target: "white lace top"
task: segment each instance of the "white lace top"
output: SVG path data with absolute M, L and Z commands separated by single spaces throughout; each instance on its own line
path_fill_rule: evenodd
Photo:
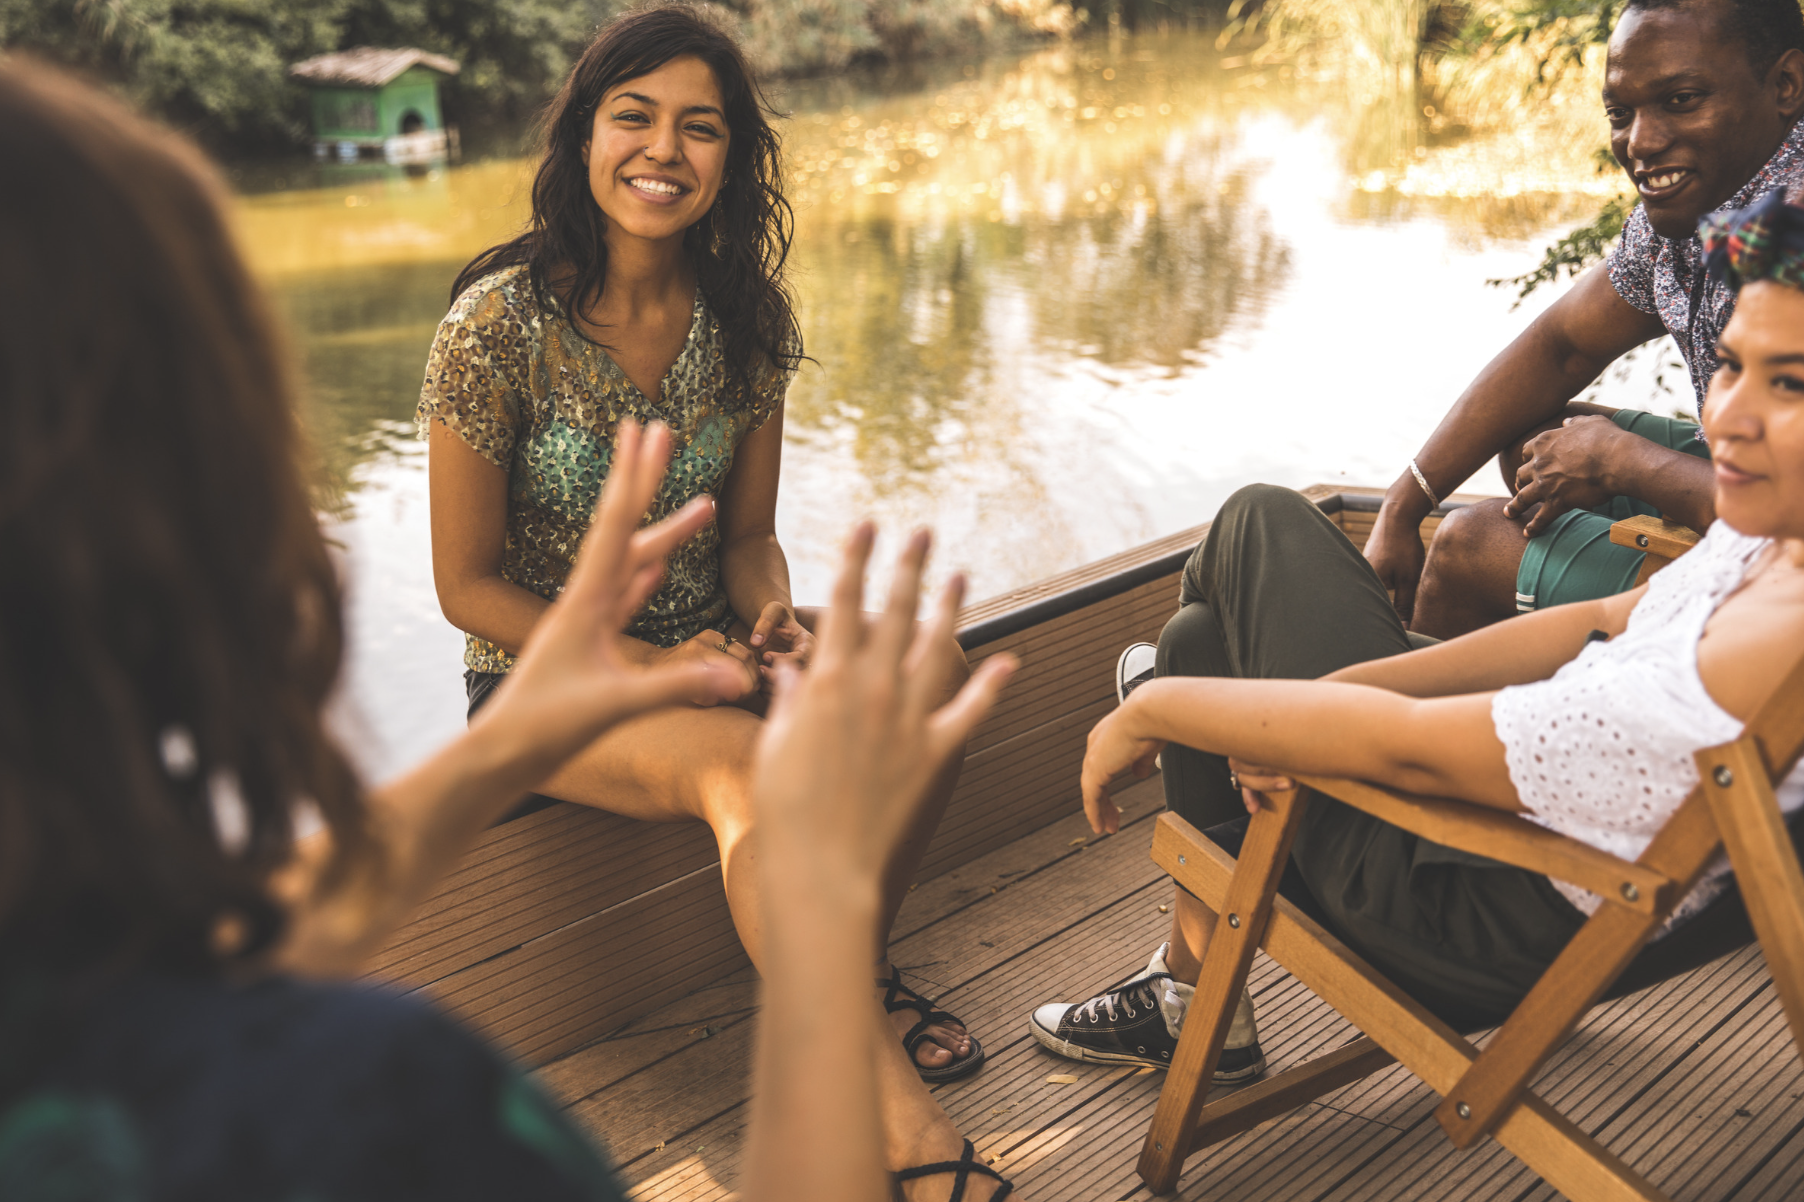
M 1697 646 L 1709 617 L 1740 583 L 1771 540 L 1744 536 L 1719 519 L 1692 550 L 1652 578 L 1647 592 L 1631 613 L 1626 630 L 1609 641 L 1592 642 L 1548 680 L 1501 690 L 1493 699 L 1492 716 L 1513 783 L 1531 821 L 1628 860 L 1635 860 L 1698 783 L 1694 752 L 1738 738 L 1745 726 L 1712 700 L 1698 673 Z M 1723 889 L 1729 864 L 1720 855 L 1691 894 L 1674 910 L 1667 929 L 1704 906 Z M 1777 791 L 1782 810 L 1789 814 L 1804 804 L 1803 763 Z M 1557 879 L 1552 882 L 1579 910 L 1592 914 L 1602 902 L 1599 896 Z

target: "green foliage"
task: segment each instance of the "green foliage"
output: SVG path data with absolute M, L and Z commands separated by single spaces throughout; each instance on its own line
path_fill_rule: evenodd
M 1477 54 L 1518 44 L 1535 47 L 1540 62 L 1535 82 L 1546 85 L 1567 68 L 1579 64 L 1590 47 L 1606 43 L 1626 0 L 1521 0 L 1507 8 L 1483 8 L 1475 10 L 1459 39 L 1460 49 Z
M 250 0 L 0 0 L 0 47 L 29 52 L 74 66 L 114 83 L 135 103 L 216 143 L 242 145 L 293 142 L 306 134 L 304 91 L 286 78 L 288 65 L 316 54 L 357 45 L 414 46 L 446 54 L 463 63 L 463 73 L 448 87 L 453 100 L 483 111 L 513 112 L 550 92 L 567 69 L 571 55 L 616 4 L 610 0 Z
M 464 70 L 446 89 L 451 108 L 473 118 L 522 116 L 554 90 L 595 27 L 630 0 L 0 0 L 0 50 L 21 50 L 80 68 L 114 84 L 137 104 L 219 146 L 290 145 L 307 135 L 305 92 L 286 78 L 288 65 L 319 53 L 361 45 L 419 47 L 457 59 Z M 1066 0 L 727 0 L 723 5 L 743 20 L 749 47 L 765 68 L 780 73 L 836 70 L 862 58 L 901 59 L 952 50 L 970 51 L 1001 38 L 1068 34 L 1082 19 Z M 1225 0 L 1145 0 L 1136 7 L 1196 11 Z
M 345 0 L 290 0 L 274 5 L 254 0 L 0 0 L 0 47 L 25 50 L 78 67 L 122 85 L 131 99 L 174 121 L 231 135 L 279 136 L 296 132 L 295 102 L 285 79 L 285 67 L 294 59 L 333 48 L 336 23 Z
M 1608 201 L 1598 215 L 1544 250 L 1542 262 L 1530 272 L 1515 277 L 1487 280 L 1489 286 L 1514 287 L 1518 290 L 1518 303 L 1541 286 L 1578 275 L 1594 263 L 1603 259 L 1619 235 L 1635 203 L 1632 196 L 1619 196 Z

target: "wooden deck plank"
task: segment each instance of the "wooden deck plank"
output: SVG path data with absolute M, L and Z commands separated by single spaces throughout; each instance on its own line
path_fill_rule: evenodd
M 1030 1008 L 1052 998 L 1079 999 L 1138 968 L 1169 925 L 1169 887 L 1145 857 L 1148 818 L 1158 805 L 1156 781 L 1138 787 L 1123 835 L 1082 844 L 1081 818 L 1064 819 L 919 887 L 903 910 L 893 954 L 919 973 L 985 1042 L 990 1062 L 978 1077 L 936 1091 L 961 1128 L 1036 1202 L 1080 1202 L 1148 1197 L 1132 1170 L 1163 1075 L 1063 1061 L 1041 1050 L 1024 1029 Z M 1598 1010 L 1541 1075 L 1536 1088 L 1682 1202 L 1772 1202 L 1804 1196 L 1804 1081 L 1759 956 L 1752 949 Z M 634 1197 L 657 1202 L 707 1202 L 732 1196 L 743 1146 L 752 982 L 746 977 L 693 998 L 547 1066 L 539 1077 L 572 1107 L 572 1115 L 615 1147 Z M 1518 1202 L 1558 1196 L 1494 1143 L 1459 1154 L 1432 1121 L 1433 1094 L 1393 1067 L 1193 1157 L 1176 1196 L 1194 1202 L 1375 1202 L 1407 1199 Z M 1331 1049 L 1351 1036 L 1351 1028 L 1263 956 L 1249 979 L 1273 1068 Z M 720 1030 L 707 1039 L 695 1033 L 712 1015 Z M 1047 1082 L 1054 1073 L 1076 1076 L 1075 1085 Z

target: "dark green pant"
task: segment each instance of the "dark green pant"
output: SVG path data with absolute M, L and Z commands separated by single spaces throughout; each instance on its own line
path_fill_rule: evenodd
M 1428 842 L 1323 796 L 1312 798 L 1293 850 L 1294 865 L 1310 896 L 1305 902 L 1335 933 L 1422 1002 L 1459 1027 L 1481 1027 L 1507 1014 L 1580 926 L 1584 918 L 1542 876 Z M 1317 507 L 1290 489 L 1255 484 L 1231 496 L 1185 569 L 1179 611 L 1163 629 L 1156 674 L 1311 679 L 1352 664 L 1409 651 L 1413 646 L 1377 577 L 1353 544 Z M 1204 829 L 1247 817 L 1222 758 L 1174 745 L 1162 753 L 1167 807 Z
M 1318 794 L 1310 800 L 1282 886 L 1285 894 L 1443 1019 L 1466 1031 L 1492 1025 L 1504 1018 L 1582 924 L 1584 918 L 1542 876 L 1431 843 Z M 1254 485 L 1231 496 L 1186 567 L 1178 612 L 1161 632 L 1157 674 L 1309 679 L 1348 665 L 1411 650 L 1413 646 L 1369 564 L 1330 520 L 1295 491 Z M 1752 931 L 1737 891 L 1731 888 L 1679 929 L 1648 945 L 1605 995 L 1621 996 L 1709 961 L 1752 940 Z M 1173 744 L 1162 753 L 1167 805 L 1236 855 L 1248 820 L 1222 758 Z M 1804 856 L 1804 820 L 1793 824 L 1792 837 Z

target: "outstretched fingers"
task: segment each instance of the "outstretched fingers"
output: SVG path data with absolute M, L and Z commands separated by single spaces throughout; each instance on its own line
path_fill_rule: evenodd
M 865 576 L 875 536 L 875 525 L 867 519 L 856 524 L 847 539 L 831 595 L 831 603 L 821 619 L 817 640 L 819 647 L 815 659 L 817 666 L 823 671 L 840 663 L 854 655 L 861 644 L 864 628 L 862 609 Z

